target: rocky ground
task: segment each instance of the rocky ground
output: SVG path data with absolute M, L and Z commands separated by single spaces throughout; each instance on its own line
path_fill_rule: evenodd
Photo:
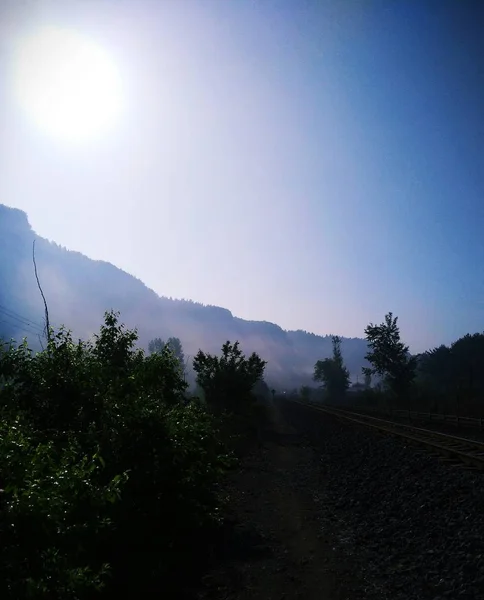
M 217 565 L 205 578 L 200 600 L 285 599 L 368 600 L 436 600 L 441 599 L 484 600 L 484 475 L 454 467 L 398 439 L 384 436 L 363 427 L 356 426 L 290 402 L 279 402 L 271 409 L 271 423 L 263 430 L 261 446 L 252 451 L 228 484 L 231 514 L 224 543 L 219 551 Z

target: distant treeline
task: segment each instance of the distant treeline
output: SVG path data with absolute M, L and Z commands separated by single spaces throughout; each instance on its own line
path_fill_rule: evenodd
M 333 336 L 333 357 L 317 361 L 314 370 L 314 380 L 322 384 L 320 391 L 304 386 L 298 393 L 306 399 L 319 399 L 327 402 L 386 408 L 401 408 L 411 410 L 458 414 L 464 416 L 484 416 L 484 333 L 467 334 L 448 346 L 444 345 L 414 356 L 409 353 L 409 348 L 401 340 L 396 318 L 390 312 L 380 325 L 369 324 L 365 330 L 368 351 L 365 357 L 370 366 L 362 369 L 362 383 L 356 386 L 350 386 L 348 372 L 342 359 L 340 338 Z M 371 383 L 374 377 L 378 377 L 378 383 Z

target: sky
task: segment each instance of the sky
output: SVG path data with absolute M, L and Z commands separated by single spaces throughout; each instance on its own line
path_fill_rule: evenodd
M 0 0 L 0 202 L 27 211 L 32 228 L 40 235 L 95 259 L 104 259 L 138 277 L 159 294 L 227 307 L 238 317 L 275 322 L 284 328 L 362 337 L 368 322 L 381 322 L 389 310 L 399 317 L 402 335 L 413 351 L 420 351 L 484 329 L 484 40 L 480 40 L 484 17 L 483 5 L 478 1 L 416 0 L 292 0 L 119 0 L 37 1 Z M 82 140 L 57 137 L 36 122 L 14 94 L 15 49 L 24 37 L 46 27 L 68 30 L 100 47 L 117 71 L 119 87 L 111 126 Z

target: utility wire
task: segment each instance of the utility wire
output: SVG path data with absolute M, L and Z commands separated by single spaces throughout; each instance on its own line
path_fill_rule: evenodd
M 12 309 L 7 307 L 0 304 L 0 311 L 1 311 L 26 323 L 30 325 L 33 325 L 42 329 L 43 325 L 34 320 L 24 316 Z
M 31 324 L 40 325 L 39 323 L 29 318 L 24 316 L 17 312 L 12 309 L 0 304 L 0 309 L 17 317 Z
M 14 324 L 18 329 L 26 333 L 30 333 L 30 334 L 34 333 L 34 334 L 38 335 L 38 332 L 34 331 L 35 330 L 30 330 L 16 324 Z M 3 319 L 0 319 L 0 322 L 11 326 L 12 324 L 12 323 Z
M 16 312 L 1 305 L 0 306 L 0 313 L 1 313 L 18 321 L 29 326 L 37 328 L 41 330 L 43 329 L 43 326 L 40 324 L 23 316 Z

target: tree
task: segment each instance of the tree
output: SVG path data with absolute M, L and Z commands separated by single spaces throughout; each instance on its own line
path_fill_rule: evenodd
M 148 346 L 148 350 L 150 354 L 159 353 L 161 353 L 164 349 L 166 345 L 165 341 L 163 339 L 159 338 L 154 338 L 149 342 Z
M 193 369 L 197 375 L 196 379 L 197 383 L 203 390 L 207 404 L 219 411 L 226 410 L 233 412 L 245 412 L 253 397 L 253 389 L 257 382 L 262 379 L 266 363 L 254 352 L 247 359 L 240 349 L 238 340 L 233 344 L 228 341 L 222 346 L 222 356 L 217 356 L 206 354 L 200 349 L 193 361 Z
M 449 347 L 442 345 L 419 356 L 417 372 L 417 382 L 426 400 L 430 400 L 434 406 L 446 411 L 453 410 L 463 412 L 479 412 L 480 406 L 484 392 L 484 383 L 480 374 L 484 372 L 484 333 L 471 335 L 467 334 L 456 341 Z
M 259 379 L 255 384 L 252 391 L 256 398 L 262 401 L 268 400 L 271 394 L 270 390 L 267 384 L 263 379 Z
M 148 350 L 150 354 L 158 353 L 161 354 L 165 349 L 169 349 L 175 357 L 179 362 L 181 367 L 182 372 L 185 372 L 186 363 L 182 344 L 179 338 L 175 337 L 170 337 L 166 342 L 161 338 L 155 338 L 150 341 L 148 345 Z
M 299 392 L 301 398 L 303 401 L 308 402 L 311 398 L 311 388 L 308 386 L 306 386 L 302 385 Z
M 170 337 L 166 343 L 166 345 L 172 352 L 179 362 L 183 371 L 185 368 L 185 358 L 183 348 L 180 339 L 176 337 Z
M 363 373 L 371 375 L 377 374 L 383 377 L 385 383 L 396 396 L 400 399 L 406 394 L 415 377 L 417 362 L 416 357 L 409 355 L 409 348 L 401 342 L 399 328 L 397 324 L 398 320 L 390 311 L 385 317 L 385 321 L 379 325 L 369 324 L 365 330 L 368 347 L 368 351 L 365 357 L 372 366 L 363 368 Z
M 349 386 L 349 372 L 344 363 L 341 351 L 341 338 L 337 336 L 332 336 L 333 354 L 332 358 L 327 358 L 323 360 L 318 360 L 315 365 L 313 379 L 318 382 L 322 383 L 328 398 L 332 400 L 340 400 L 346 392 Z
M 372 380 L 372 376 L 371 372 L 365 372 L 364 370 L 364 385 L 366 389 L 370 389 L 371 388 Z

